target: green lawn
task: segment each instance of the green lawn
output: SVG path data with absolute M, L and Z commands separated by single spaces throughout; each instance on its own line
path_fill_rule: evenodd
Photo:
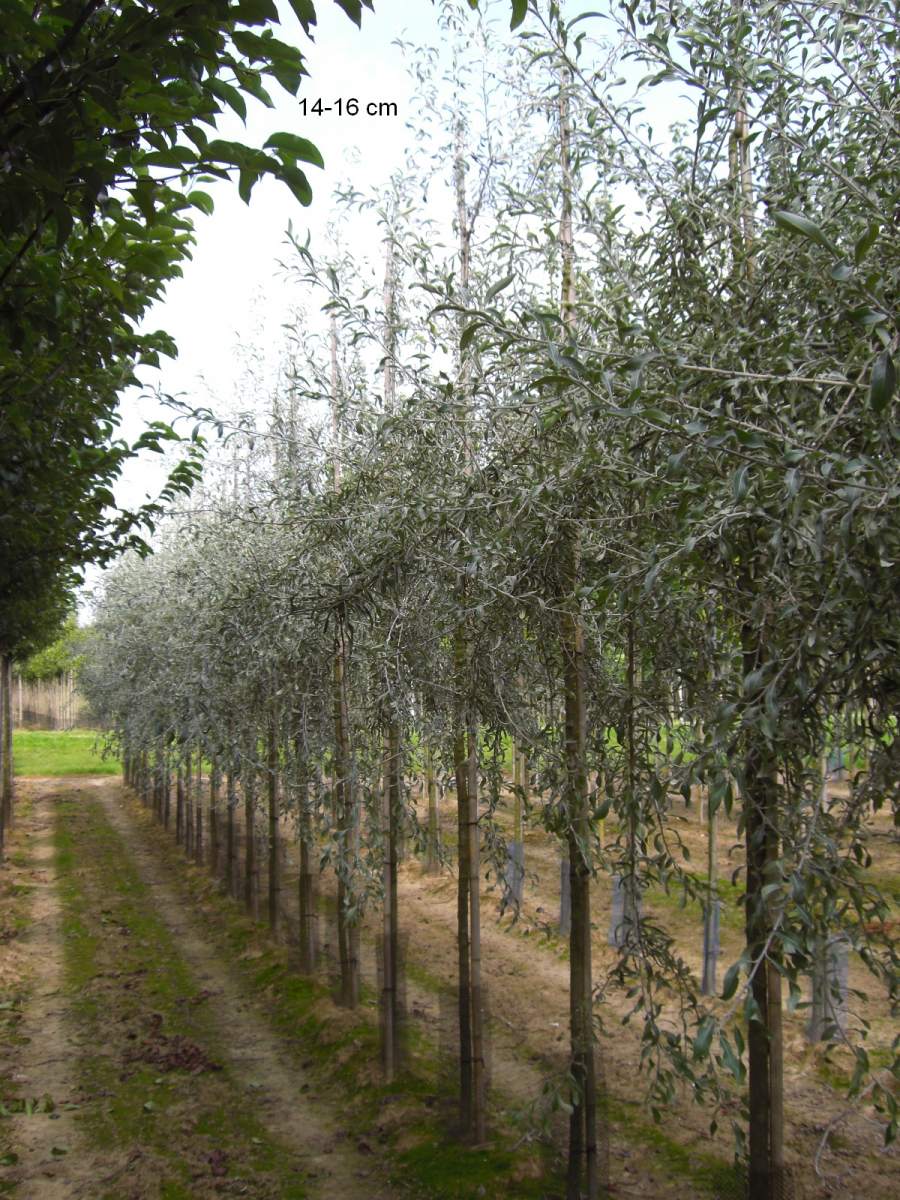
M 15 730 L 13 736 L 13 751 L 14 771 L 16 776 L 48 776 L 118 774 L 120 770 L 119 760 L 111 756 L 102 759 L 99 752 L 102 748 L 101 736 L 95 730 L 76 730 L 67 731 L 43 731 Z

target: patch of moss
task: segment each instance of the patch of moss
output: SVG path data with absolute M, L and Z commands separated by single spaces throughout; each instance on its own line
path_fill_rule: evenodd
M 420 1126 L 417 1131 L 421 1138 L 419 1144 L 397 1154 L 396 1159 L 402 1178 L 415 1178 L 417 1186 L 417 1195 L 435 1200 L 475 1200 L 479 1197 L 498 1195 L 498 1187 L 507 1195 L 515 1194 L 516 1200 L 543 1200 L 547 1195 L 547 1178 L 530 1178 L 520 1171 L 521 1157 L 508 1148 L 476 1147 L 442 1139 L 439 1130 L 432 1126 Z
M 605 1096 L 603 1106 L 606 1116 L 631 1139 L 652 1150 L 655 1164 L 663 1168 L 669 1175 L 682 1179 L 691 1186 L 691 1195 L 736 1196 L 743 1194 L 740 1170 L 734 1163 L 694 1146 L 688 1147 L 667 1135 L 661 1126 L 645 1119 L 642 1107 L 635 1102 L 620 1101 Z

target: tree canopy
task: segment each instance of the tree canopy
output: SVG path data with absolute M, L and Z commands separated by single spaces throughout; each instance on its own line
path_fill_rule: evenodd
M 193 4 L 90 0 L 39 4 L 8 0 L 3 5 L 4 46 L 0 64 L 0 232 L 4 236 L 0 257 L 0 602 L 3 650 L 9 653 L 28 633 L 15 616 L 22 596 L 31 610 L 49 605 L 52 591 L 75 582 L 85 562 L 103 562 L 126 546 L 141 547 L 141 529 L 157 506 L 132 514 L 116 511 L 111 490 L 127 458 L 176 437 L 166 424 L 150 428 L 131 446 L 115 435 L 118 398 L 140 369 L 175 351 L 167 334 L 140 331 L 140 320 L 189 257 L 193 238 L 190 210 L 211 211 L 213 199 L 197 185 L 206 179 L 235 177 L 244 200 L 264 174 L 280 179 L 303 205 L 311 202 L 311 187 L 301 164 L 322 165 L 321 153 L 296 132 L 274 133 L 262 149 L 215 137 L 217 119 L 227 108 L 245 116 L 248 98 L 271 106 L 267 85 L 296 94 L 305 73 L 302 51 L 274 35 L 279 15 L 272 0 L 206 0 Z M 196 477 L 200 445 L 196 442 L 170 477 L 162 499 L 187 490 Z M 317 20 L 311 0 L 294 0 L 293 11 L 307 35 Z M 341 0 L 339 6 L 359 25 L 365 3 Z

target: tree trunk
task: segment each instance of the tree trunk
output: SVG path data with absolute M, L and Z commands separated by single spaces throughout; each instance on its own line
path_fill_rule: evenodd
M 753 972 L 751 987 L 759 1016 L 749 1021 L 747 1034 L 749 1097 L 749 1200 L 782 1200 L 784 1181 L 783 1136 L 783 1056 L 781 976 L 777 968 L 777 950 L 773 938 L 773 915 L 762 889 L 769 883 L 777 883 L 779 874 L 778 795 L 777 773 L 771 753 L 761 732 L 750 729 L 744 768 L 744 816 L 747 878 L 746 897 L 746 941 Z M 763 631 L 755 631 L 747 624 L 742 629 L 743 670 L 745 677 L 760 669 L 762 659 Z
M 719 921 L 720 907 L 717 890 L 717 833 L 718 813 L 708 809 L 708 882 L 706 907 L 704 917 L 703 969 L 701 991 L 705 995 L 715 995 L 717 990 L 717 962 L 719 950 Z
M 277 930 L 279 922 L 280 878 L 279 836 L 278 775 L 278 751 L 277 728 L 272 720 L 268 733 L 267 785 L 268 791 L 268 925 L 273 934 Z
M 385 1080 L 392 1083 L 399 1069 L 398 971 L 397 846 L 398 821 L 400 802 L 400 732 L 395 722 L 391 722 L 385 737 L 382 804 L 383 868 L 383 888 L 384 892 L 382 941 L 383 967 L 382 1016 L 383 1024 L 383 1063 Z
M 195 804 L 195 828 L 193 849 L 195 861 L 199 864 L 203 865 L 203 802 L 202 779 L 202 768 L 203 756 L 202 749 L 197 748 L 196 777 L 194 790 Z
M 171 808 L 171 785 L 170 756 L 167 744 L 164 750 L 163 775 L 162 816 L 162 822 L 167 832 L 170 826 Z
M 426 870 L 430 873 L 436 872 L 439 867 L 440 840 L 437 783 L 435 776 L 433 751 L 430 745 L 426 745 L 424 751 L 424 779 L 427 802 L 427 833 Z
M 566 768 L 565 791 L 569 825 L 568 842 L 571 901 L 570 964 L 570 1048 L 573 1088 L 566 1200 L 581 1200 L 583 1178 L 589 1200 L 597 1200 L 600 1182 L 596 1135 L 596 1077 L 593 1038 L 593 1005 L 590 902 L 592 839 L 586 763 L 586 720 L 584 696 L 584 638 L 579 597 L 581 568 L 578 533 L 570 532 L 562 548 L 565 577 L 561 634 L 565 702 Z M 561 70 L 559 94 L 559 142 L 561 173 L 560 243 L 562 270 L 561 289 L 561 317 L 567 333 L 574 337 L 576 317 L 573 226 L 572 221 L 574 185 L 571 162 L 570 71 L 567 65 Z
M 254 914 L 254 878 L 256 851 L 254 822 L 255 810 L 255 765 L 251 764 L 245 767 L 243 776 L 245 843 L 243 892 L 244 905 L 248 913 Z
M 184 770 L 183 763 L 179 760 L 176 772 L 176 843 L 180 845 L 184 837 L 185 797 Z
M 468 836 L 469 814 L 469 787 L 465 733 L 460 724 L 454 744 L 454 756 L 457 798 L 458 870 L 457 909 L 459 1054 L 460 1058 L 460 1123 L 463 1132 L 467 1134 L 471 1128 L 473 1108 L 472 1079 L 471 981 L 470 972 L 469 921 L 469 851 Z
M 298 775 L 298 811 L 300 854 L 299 893 L 299 938 L 300 970 L 310 975 L 315 969 L 317 953 L 315 878 L 313 870 L 314 848 L 312 837 L 312 824 L 308 810 L 308 776 L 305 759 L 301 758 L 301 765 Z
M 351 769 L 349 733 L 349 713 L 346 683 L 346 652 L 342 625 L 336 633 L 333 672 L 333 701 L 334 705 L 336 810 L 339 822 L 340 856 L 338 875 L 338 937 L 341 980 L 341 1001 L 346 1007 L 355 1008 L 359 1001 L 359 915 L 353 910 L 355 899 L 351 882 L 355 873 L 355 852 L 357 817 Z
M 234 897 L 236 884 L 235 859 L 236 855 L 235 836 L 235 810 L 237 801 L 236 790 L 236 779 L 233 767 L 229 765 L 226 774 L 226 811 L 225 815 L 226 823 L 226 859 L 225 880 L 226 892 L 230 897 Z
M 566 1200 L 580 1200 L 583 1180 L 589 1200 L 596 1200 L 599 1193 L 599 1167 L 596 1132 L 596 1072 L 594 1050 L 590 889 L 591 867 L 591 828 L 585 760 L 586 726 L 584 695 L 584 653 L 583 632 L 573 589 L 570 593 L 570 610 L 564 614 L 562 634 L 566 740 L 566 806 L 569 816 L 568 848 L 570 869 L 571 917 L 570 946 L 570 1066 L 573 1088 Z M 573 576 L 577 578 L 577 557 L 573 549 Z
M 214 757 L 211 762 L 210 777 L 210 793 L 209 814 L 211 871 L 214 877 L 218 877 L 219 867 L 219 799 L 221 780 L 218 759 Z
M 468 817 L 467 826 L 468 848 L 468 868 L 470 891 L 470 971 L 472 1050 L 472 1134 L 477 1144 L 484 1142 L 486 1135 L 486 1063 L 484 1039 L 484 1002 L 481 963 L 480 887 L 480 838 L 478 802 L 478 755 L 477 726 L 470 720 L 467 733 L 468 745 Z
M 185 761 L 185 853 L 190 857 L 193 853 L 195 836 L 194 815 L 194 792 L 192 751 L 188 748 Z

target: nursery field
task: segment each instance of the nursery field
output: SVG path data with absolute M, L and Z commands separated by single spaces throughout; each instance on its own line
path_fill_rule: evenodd
M 399 1200 L 889 1200 L 900 1194 L 900 727 L 898 317 L 897 7 L 884 0 L 620 0 L 586 12 L 564 0 L 449 0 L 394 6 L 371 0 L 10 4 L 8 51 L 0 56 L 0 228 L 0 1028 L 0 1192 L 38 1200 L 170 1200 L 221 1197 Z M 53 723 L 70 724 L 76 692 L 101 735 L 24 732 L 28 681 L 58 681 Z M 251 233 L 231 221 L 263 181 L 291 204 Z M 145 325 L 172 283 L 181 332 Z
M 72 1197 L 388 1197 L 562 1196 L 566 1123 L 553 1096 L 565 1079 L 568 963 L 565 940 L 559 936 L 559 852 L 543 830 L 526 829 L 524 899 L 517 918 L 499 913 L 497 885 L 485 876 L 482 889 L 488 1057 L 488 1131 L 477 1147 L 455 1138 L 456 873 L 447 865 L 429 871 L 410 847 L 401 857 L 398 894 L 402 912 L 400 1071 L 387 1085 L 378 1064 L 381 967 L 378 912 L 365 914 L 360 941 L 361 1003 L 355 1011 L 340 1005 L 334 872 L 317 872 L 316 963 L 305 971 L 298 960 L 297 862 L 289 822 L 281 830 L 278 934 L 255 922 L 268 890 L 261 828 L 248 880 L 240 804 L 235 809 L 230 874 L 222 840 L 211 841 L 208 785 L 198 792 L 202 850 L 189 859 L 120 779 L 99 776 L 22 781 L 12 860 L 2 891 L 5 951 L 0 1002 L 3 1026 L 0 1194 Z M 631 1197 L 740 1196 L 726 1105 L 717 1135 L 709 1134 L 710 1114 L 684 1089 L 654 1119 L 647 1101 L 648 1078 L 640 1073 L 641 1029 L 623 1021 L 631 1004 L 615 978 L 616 952 L 608 945 L 610 886 L 601 874 L 594 892 L 592 915 L 597 1002 L 601 1158 L 606 1195 Z M 863 1102 L 848 1107 L 844 1095 L 854 1061 L 848 1051 L 807 1041 L 805 1007 L 785 1017 L 785 1098 L 788 1195 L 798 1197 L 893 1196 L 898 1168 L 896 1148 L 885 1148 Z M 644 898 L 644 917 L 664 915 L 690 970 L 701 968 L 702 914 L 675 896 L 651 892 Z M 869 1022 L 869 1058 L 886 1066 L 893 1031 L 884 1000 L 854 961 L 849 981 L 869 994 L 852 1000 L 853 1019 Z M 873 821 L 873 876 L 896 895 L 900 847 L 884 818 Z M 723 888 L 722 961 L 740 953 L 740 886 Z M 672 802 L 690 858 L 703 859 L 707 835 L 697 807 Z M 452 851 L 456 816 L 452 791 L 440 803 L 443 850 Z M 719 872 L 729 878 L 735 829 L 721 829 Z

